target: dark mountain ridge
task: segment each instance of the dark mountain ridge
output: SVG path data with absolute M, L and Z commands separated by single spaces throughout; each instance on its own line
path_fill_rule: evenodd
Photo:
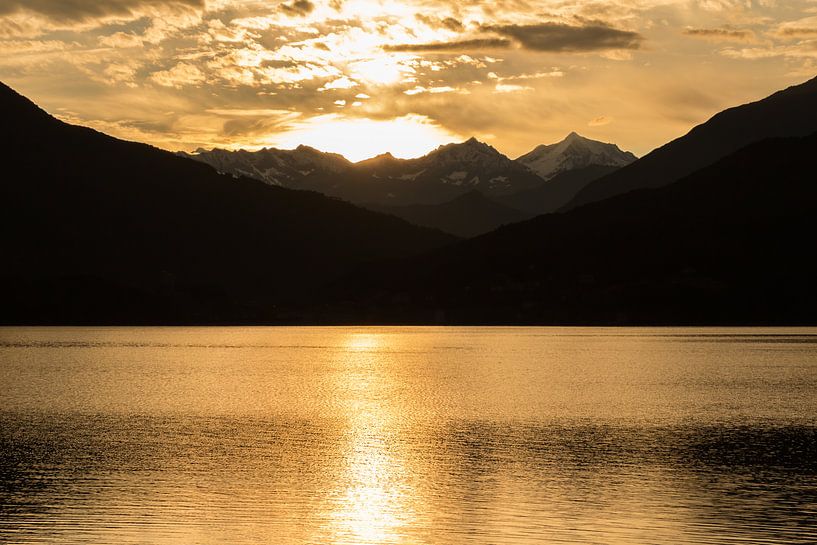
M 817 324 L 817 254 L 811 250 L 817 231 L 817 185 L 812 166 L 817 146 L 817 135 L 802 138 L 769 139 L 753 144 L 671 185 L 632 192 L 561 213 L 544 215 L 393 265 L 378 265 L 333 288 L 333 312 L 342 317 L 352 299 L 358 313 L 382 323 L 533 324 Z
M 563 208 L 568 209 L 640 188 L 663 186 L 680 179 L 754 142 L 773 137 L 804 137 L 817 131 L 817 77 L 802 84 L 790 87 L 759 101 L 728 109 L 715 115 L 708 121 L 694 128 L 687 134 L 655 150 L 633 163 L 609 175 L 595 181 L 580 191 L 573 200 Z
M 220 175 L 213 168 L 145 145 L 118 140 L 90 129 L 61 123 L 9 88 L 0 83 L 0 111 L 5 122 L 0 130 L 0 150 L 6 170 L 0 187 L 0 222 L 5 263 L 2 273 L 3 309 L 0 321 L 7 323 L 151 323 L 229 321 L 273 318 L 283 301 L 373 260 L 421 252 L 453 241 L 451 236 L 310 192 L 277 188 L 253 179 Z

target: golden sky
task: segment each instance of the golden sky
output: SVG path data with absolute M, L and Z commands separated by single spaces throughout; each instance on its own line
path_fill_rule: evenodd
M 759 98 L 817 75 L 817 0 L 285 0 L 0 0 L 0 79 L 64 120 L 90 126 L 123 138 L 147 142 L 166 149 L 292 147 L 302 143 L 359 160 L 388 150 L 402 157 L 418 156 L 443 143 L 475 136 L 514 158 L 541 143 L 556 142 L 572 131 L 596 139 L 613 142 L 640 155 L 681 134 L 723 108 Z

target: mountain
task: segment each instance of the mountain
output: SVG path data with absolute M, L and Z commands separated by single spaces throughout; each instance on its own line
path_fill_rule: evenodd
M 178 156 L 202 161 L 210 165 L 220 172 L 240 175 L 258 179 L 273 185 L 295 188 L 299 188 L 299 181 L 309 175 L 317 172 L 328 175 L 335 175 L 345 172 L 353 164 L 339 154 L 322 152 L 310 147 L 302 145 L 293 150 L 281 150 L 273 148 L 267 148 L 254 152 L 243 150 L 231 151 L 216 148 L 210 151 L 199 149 L 193 154 L 178 152 Z
M 462 143 L 445 145 L 418 159 L 381 161 L 366 161 L 356 165 L 356 169 L 367 173 L 380 182 L 381 193 L 379 198 L 368 201 L 384 204 L 439 204 L 474 190 L 490 197 L 509 194 L 539 185 L 543 180 L 522 165 L 515 162 L 488 145 L 472 138 Z
M 581 189 L 596 180 L 619 169 L 615 166 L 590 165 L 585 167 L 564 171 L 538 186 L 509 195 L 498 197 L 499 202 L 522 212 L 531 217 L 537 215 L 555 212 L 572 200 Z
M 588 185 L 567 205 L 566 209 L 601 200 L 639 188 L 663 186 L 680 179 L 754 142 L 773 137 L 800 137 L 809 135 L 817 131 L 817 77 L 807 82 L 776 93 L 760 101 L 732 108 L 719 113 L 705 123 L 694 128 L 687 134 L 657 149 L 635 162 Z
M 434 205 L 381 206 L 371 208 L 394 215 L 416 225 L 434 228 L 464 238 L 474 237 L 491 231 L 504 224 L 512 223 L 528 219 L 527 215 L 517 210 L 494 201 L 486 197 L 476 190 L 472 190 L 467 193 L 445 203 Z
M 0 221 L 4 268 L 0 271 L 1 323 L 203 323 L 282 319 L 282 309 L 315 288 L 377 259 L 402 257 L 451 243 L 455 238 L 433 230 L 415 227 L 397 218 L 369 211 L 315 193 L 278 188 L 249 178 L 220 175 L 210 167 L 146 145 L 122 141 L 89 129 L 62 123 L 0 83 L 0 157 L 5 168 L 0 186 Z
M 269 149 L 256 152 L 226 152 L 222 150 L 202 151 L 186 156 L 209 164 L 221 172 L 251 176 L 275 185 L 316 191 L 355 203 L 394 206 L 417 204 L 442 204 L 475 189 L 488 196 L 504 195 L 541 185 L 542 179 L 526 167 L 510 159 L 492 147 L 473 138 L 465 142 L 445 145 L 420 158 L 414 159 L 399 159 L 387 154 L 357 163 L 350 163 L 333 154 L 325 154 L 309 148 L 308 161 L 302 159 L 305 152 L 278 150 Z M 292 156 L 297 156 L 299 161 L 296 165 Z
M 392 265 L 377 265 L 334 287 L 331 304 L 340 310 L 353 304 L 358 312 L 380 322 L 410 323 L 414 322 L 548 324 L 817 324 L 817 252 L 812 251 L 817 230 L 817 187 L 813 174 L 813 159 L 817 146 L 817 134 L 808 137 L 768 139 L 749 146 L 668 186 L 634 191 L 562 213 L 544 215 Z
M 530 152 L 516 159 L 516 161 L 525 165 L 544 179 L 548 180 L 564 172 L 595 166 L 622 167 L 634 162 L 637 158 L 630 152 L 622 151 L 617 145 L 613 144 L 600 142 L 585 138 L 572 131 L 564 140 L 558 143 L 549 145 L 540 145 Z

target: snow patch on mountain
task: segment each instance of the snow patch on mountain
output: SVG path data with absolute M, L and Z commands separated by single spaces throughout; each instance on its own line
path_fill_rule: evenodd
M 634 154 L 622 150 L 615 144 L 599 142 L 581 136 L 573 132 L 559 143 L 548 145 L 540 145 L 530 152 L 520 157 L 516 161 L 524 165 L 544 179 L 548 180 L 563 172 L 584 168 L 593 165 L 622 167 L 634 162 L 637 158 Z
M 317 172 L 338 174 L 349 168 L 351 163 L 339 154 L 327 153 L 302 145 L 293 150 L 284 150 L 273 148 L 266 148 L 253 152 L 243 150 L 233 151 L 215 148 L 209 151 L 200 149 L 192 154 L 179 151 L 178 155 L 207 163 L 220 172 L 228 172 L 262 180 L 269 184 L 290 187 L 297 187 L 302 179 Z

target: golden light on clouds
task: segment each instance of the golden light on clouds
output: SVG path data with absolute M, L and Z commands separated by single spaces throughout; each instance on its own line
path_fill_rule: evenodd
M 491 144 L 512 157 L 575 130 L 641 154 L 690 129 L 725 107 L 759 98 L 817 73 L 817 4 L 812 0 L 588 0 L 467 3 L 450 0 L 132 0 L 81 2 L 11 0 L 0 4 L 0 78 L 63 118 L 172 150 L 309 145 L 358 159 L 387 151 L 403 157 L 421 154 L 445 142 L 485 134 L 496 135 Z

